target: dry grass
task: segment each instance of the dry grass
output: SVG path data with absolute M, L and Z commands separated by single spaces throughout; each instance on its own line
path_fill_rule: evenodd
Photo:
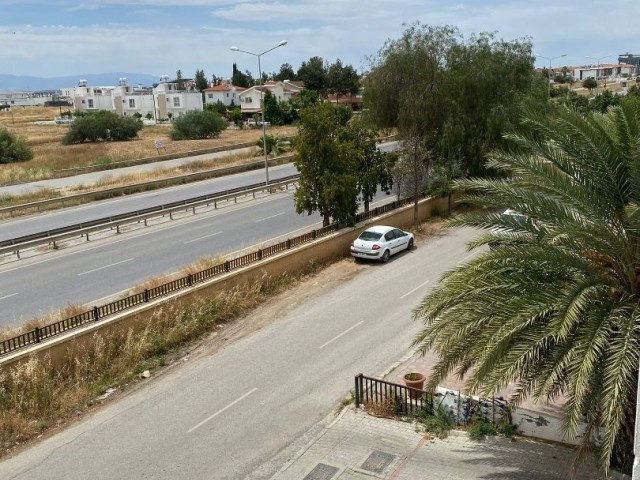
M 256 128 L 234 129 L 226 129 L 217 139 L 178 141 L 171 141 L 168 136 L 170 125 L 145 126 L 139 133 L 137 138 L 126 142 L 103 142 L 63 146 L 60 141 L 69 127 L 65 125 L 48 124 L 44 125 L 32 123 L 38 121 L 50 121 L 61 113 L 58 107 L 27 107 L 14 109 L 12 112 L 0 111 L 0 128 L 4 128 L 24 138 L 34 151 L 34 158 L 27 162 L 8 165 L 0 165 L 0 184 L 38 180 L 53 177 L 53 171 L 97 164 L 106 164 L 116 161 L 156 156 L 158 152 L 154 145 L 154 140 L 163 140 L 165 147 L 160 153 L 184 153 L 190 151 L 254 141 L 261 137 L 261 130 Z M 281 137 L 295 135 L 296 127 L 286 127 L 269 127 L 270 132 Z
M 102 403 L 106 388 L 122 388 L 134 381 L 145 370 L 171 363 L 183 355 L 182 351 L 223 324 L 231 322 L 270 298 L 290 287 L 305 275 L 317 270 L 319 266 L 309 265 L 308 271 L 298 273 L 296 278 L 288 276 L 276 278 L 263 277 L 260 281 L 194 302 L 185 308 L 166 306 L 157 310 L 141 333 L 126 332 L 106 334 L 95 333 L 89 347 L 70 348 L 64 365 L 55 369 L 49 360 L 42 361 L 34 358 L 14 368 L 0 377 L 0 455 L 6 455 L 22 444 L 53 428 L 64 424 L 93 406 Z

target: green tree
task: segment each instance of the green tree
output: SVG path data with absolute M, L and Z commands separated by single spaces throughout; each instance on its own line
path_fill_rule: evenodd
M 99 112 L 85 113 L 75 118 L 62 140 L 62 144 L 70 144 L 87 142 L 108 141 L 125 141 L 136 137 L 138 132 L 143 128 L 143 124 L 141 120 L 132 116 L 126 117 L 120 117 L 116 113 L 108 111 L 97 111 Z
M 241 72 L 237 67 L 236 63 L 233 63 L 233 69 L 232 73 L 231 82 L 233 85 L 245 88 L 248 88 L 253 85 L 253 80 L 250 75 Z
M 227 112 L 227 108 L 225 104 L 220 100 L 218 100 L 214 103 L 209 103 L 205 105 L 205 109 L 211 110 L 216 112 L 222 116 L 224 116 Z
M 311 58 L 307 61 L 303 61 L 297 72 L 297 78 L 304 82 L 304 87 L 307 89 L 316 91 L 319 95 L 324 97 L 326 95 L 327 87 L 327 68 L 324 60 L 320 57 L 316 56 Z
M 317 91 L 303 88 L 298 93 L 292 100 L 293 105 L 294 109 L 299 110 L 313 106 L 317 104 L 319 100 L 319 96 Z
M 234 107 L 236 108 L 232 108 L 229 112 L 229 119 L 237 126 L 241 128 L 243 128 L 244 122 L 243 123 L 243 118 L 240 107 Z
M 208 109 L 203 111 L 193 110 L 188 112 L 176 118 L 169 133 L 169 137 L 173 140 L 185 140 L 215 138 L 227 127 L 226 121 L 216 112 Z
M 179 68 L 176 72 L 176 76 L 177 90 L 184 90 L 185 88 L 184 84 L 183 75 L 180 69 Z
M 201 92 L 205 89 L 208 88 L 209 84 L 206 76 L 203 70 L 196 70 L 194 77 L 195 85 L 196 85 L 196 89 Z
M 341 60 L 337 59 L 335 63 L 329 66 L 326 77 L 327 81 L 327 91 L 332 94 L 336 95 L 336 101 L 341 96 L 348 94 L 355 95 L 359 90 L 359 77 L 355 69 L 350 65 L 343 66 Z
M 591 110 L 599 112 L 604 113 L 612 106 L 619 105 L 620 103 L 621 97 L 613 94 L 610 90 L 606 90 L 601 93 L 597 95 L 589 102 L 589 106 Z
M 603 113 L 582 114 L 571 109 L 558 109 L 555 113 L 528 113 L 523 124 L 509 138 L 518 149 L 501 151 L 490 156 L 489 166 L 508 177 L 503 180 L 473 179 L 456 181 L 464 202 L 484 208 L 453 217 L 449 225 L 473 227 L 485 232 L 468 246 L 474 248 L 497 242 L 501 247 L 482 251 L 474 259 L 443 275 L 438 286 L 426 296 L 413 313 L 426 324 L 414 341 L 423 353 L 432 349 L 440 356 L 429 381 L 432 387 L 452 372 L 465 377 L 469 391 L 490 396 L 512 382 L 517 382 L 516 404 L 529 396 L 544 400 L 567 396 L 562 427 L 568 435 L 576 436 L 578 422 L 585 418 L 588 425 L 580 451 L 585 451 L 597 427 L 603 438 L 597 453 L 604 468 L 613 465 L 629 468 L 633 460 L 633 442 L 640 343 L 640 255 L 637 250 L 640 243 L 640 109 L 627 103 Z M 493 212 L 509 206 L 524 217 L 502 216 Z
M 323 226 L 329 226 L 332 217 L 335 221 L 348 225 L 353 224 L 357 208 L 357 181 L 354 175 L 354 163 L 350 148 L 344 148 L 339 138 L 342 128 L 339 124 L 333 107 L 325 102 L 299 111 L 302 122 L 293 143 L 296 151 L 293 162 L 300 173 L 299 185 L 294 196 L 296 211 L 301 213 L 306 211 L 309 215 L 317 210 L 323 218 Z
M 273 80 L 278 81 L 291 80 L 295 80 L 296 76 L 292 66 L 287 63 L 282 64 L 278 73 L 273 75 Z
M 582 87 L 585 88 L 589 90 L 589 94 L 591 94 L 593 89 L 598 87 L 597 86 L 597 82 L 594 78 L 590 77 L 585 79 L 582 83 Z
M 344 131 L 341 140 L 342 144 L 349 144 L 351 154 L 354 161 L 354 174 L 357 180 L 358 193 L 364 205 L 364 211 L 369 212 L 370 204 L 378 190 L 378 186 L 383 191 L 390 195 L 393 182 L 392 172 L 397 158 L 396 154 L 381 152 L 377 147 L 377 137 L 376 132 L 366 126 L 360 121 L 351 120 Z
M 442 151 L 441 134 L 447 123 L 458 131 L 454 137 L 459 144 L 455 146 L 461 160 L 462 170 L 471 175 L 483 174 L 486 153 L 503 144 L 502 133 L 516 125 L 520 115 L 519 107 L 523 99 L 533 94 L 541 105 L 546 104 L 546 89 L 542 77 L 536 77 L 530 43 L 526 41 L 508 42 L 496 39 L 493 34 L 480 33 L 464 41 L 458 31 L 451 27 L 433 27 L 416 24 L 406 29 L 400 39 L 389 41 L 372 60 L 371 73 L 367 76 L 364 94 L 367 117 L 377 128 L 397 128 L 400 137 L 412 140 L 416 137 L 430 153 L 426 158 L 437 161 L 448 156 Z
M 33 158 L 33 153 L 31 149 L 24 140 L 12 134 L 5 129 L 0 129 L 0 164 L 19 162 L 30 160 Z
M 281 125 L 284 123 L 282 110 L 276 97 L 272 93 L 268 88 L 265 92 L 263 101 L 264 111 L 264 115 L 265 121 L 273 125 Z

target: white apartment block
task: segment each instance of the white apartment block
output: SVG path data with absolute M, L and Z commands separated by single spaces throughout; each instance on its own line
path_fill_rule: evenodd
M 258 86 L 254 86 L 247 89 L 240 93 L 240 104 L 242 113 L 248 114 L 252 114 L 261 112 L 263 91 L 269 90 L 279 102 L 284 102 L 290 100 L 303 88 L 298 84 L 286 80 L 276 82 L 272 81 L 265 83 L 262 87 Z
M 177 82 L 169 82 L 167 77 L 163 76 L 160 83 L 154 89 L 129 86 L 124 78 L 119 80 L 119 86 L 94 87 L 88 86 L 86 80 L 81 80 L 77 87 L 63 89 L 62 94 L 72 100 L 74 110 L 87 111 L 93 111 L 104 110 L 111 111 L 123 116 L 131 116 L 137 113 L 145 117 L 149 116 L 158 121 L 166 120 L 178 117 L 190 110 L 203 110 L 202 94 L 196 91 L 193 86 L 187 85 L 185 89 L 179 90 Z

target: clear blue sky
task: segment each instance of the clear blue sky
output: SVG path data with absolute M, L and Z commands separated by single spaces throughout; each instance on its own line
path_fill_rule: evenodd
M 282 63 L 290 63 L 296 70 L 302 61 L 317 55 L 331 62 L 338 58 L 362 71 L 367 67 L 366 57 L 375 54 L 388 38 L 399 38 L 405 23 L 419 21 L 430 25 L 454 25 L 465 35 L 490 30 L 507 40 L 530 36 L 536 55 L 550 57 L 567 54 L 565 58 L 554 60 L 553 65 L 596 63 L 585 56 L 604 57 L 600 63 L 616 62 L 618 54 L 627 52 L 640 54 L 640 0 L 471 0 L 458 2 L 442 0 L 138 0 L 0 0 L 0 73 L 46 77 L 94 73 L 121 72 L 174 75 L 179 68 L 185 77 L 192 77 L 196 69 L 203 69 L 207 75 L 230 77 L 233 62 L 257 75 L 257 61 L 253 56 L 229 51 L 231 45 L 258 53 L 285 39 L 290 43 L 262 57 L 264 71 L 277 71 Z M 539 58 L 537 66 L 549 65 L 548 59 Z

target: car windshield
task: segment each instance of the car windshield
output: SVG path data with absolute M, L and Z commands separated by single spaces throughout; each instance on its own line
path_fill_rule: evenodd
M 371 241 L 376 241 L 380 239 L 382 235 L 383 234 L 371 231 L 365 231 L 360 234 L 359 238 L 360 240 Z

